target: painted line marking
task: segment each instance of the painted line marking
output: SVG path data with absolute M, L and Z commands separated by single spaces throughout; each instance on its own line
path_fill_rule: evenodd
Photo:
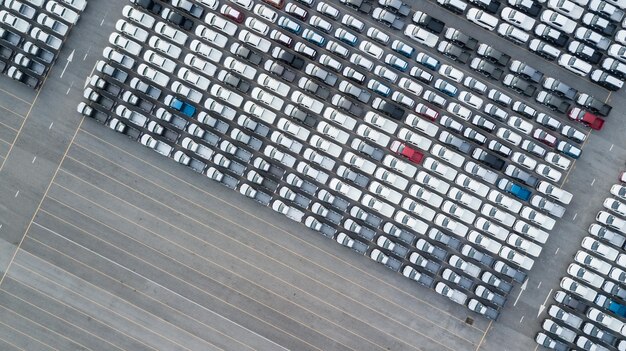
M 52 123 L 50 124 L 48 129 L 51 130 L 52 126 L 53 126 L 54 122 L 50 122 Z
M 557 248 L 554 254 L 556 255 L 558 253 L 560 249 L 560 248 L 561 247 Z
M 539 289 L 542 283 L 542 282 L 541 280 L 537 286 L 537 289 Z
M 105 15 L 104 15 L 100 24 L 100 26 L 102 26 L 104 22 L 106 17 L 108 14 L 108 9 L 106 13 L 105 11 Z
M 573 217 L 572 220 L 575 220 L 577 216 L 577 212 Z
M 526 279 L 522 285 L 519 293 L 515 301 L 513 306 L 516 306 L 517 303 L 522 294 L 526 289 L 528 281 L 528 279 Z
M 91 49 L 91 47 L 90 45 L 86 52 L 84 56 L 83 61 L 86 60 L 87 57 Z
M 520 319 L 519 323 L 521 324 L 524 318 L 524 317 L 523 315 Z
M 18 196 L 20 191 L 18 190 L 15 195 L 14 197 L 17 198 L 17 196 Z
M 613 148 L 614 146 L 614 145 L 613 143 L 609 149 L 610 152 Z
M 590 185 L 593 186 L 595 182 L 596 179 L 594 178 L 591 183 Z
M 35 161 L 37 157 L 35 155 L 31 163 L 34 164 Z

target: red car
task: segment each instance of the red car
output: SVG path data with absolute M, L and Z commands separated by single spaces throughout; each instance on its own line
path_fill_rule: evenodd
M 551 134 L 548 133 L 542 129 L 538 128 L 533 133 L 533 137 L 537 140 L 549 146 L 553 147 L 556 145 L 557 139 L 556 137 Z
M 236 10 L 228 5 L 224 4 L 221 8 L 220 11 L 223 15 L 241 24 L 244 20 L 244 16 L 240 11 Z
M 423 153 L 420 152 L 414 149 L 399 141 L 393 141 L 390 147 L 392 151 L 403 156 L 407 158 L 414 163 L 419 164 L 421 163 L 424 157 Z
M 438 112 L 426 105 L 421 103 L 418 103 L 415 109 L 415 110 L 420 116 L 428 119 L 434 121 L 438 118 L 439 114 Z
M 282 9 L 284 5 L 284 0 L 262 0 L 266 3 L 278 9 Z
M 589 112 L 578 107 L 576 107 L 571 109 L 568 113 L 568 117 L 573 120 L 577 121 L 586 125 L 595 130 L 599 130 L 603 127 L 604 121 L 603 119 Z

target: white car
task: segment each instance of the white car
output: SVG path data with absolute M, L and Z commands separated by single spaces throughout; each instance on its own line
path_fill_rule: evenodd
M 472 224 L 476 216 L 473 212 L 457 205 L 453 202 L 447 200 L 442 203 L 441 209 L 446 213 L 468 224 Z
M 251 11 L 254 4 L 255 3 L 251 0 L 228 0 L 231 2 L 247 10 L 247 11 Z
M 533 125 L 530 123 L 517 116 L 512 116 L 508 119 L 507 124 L 513 128 L 514 128 L 529 136 L 533 129 Z
M 521 143 L 522 139 L 522 137 L 518 134 L 514 132 L 507 128 L 501 127 L 497 130 L 497 131 L 496 135 L 503 140 L 508 142 L 516 146 L 517 146 Z
M 494 206 L 490 204 L 484 204 L 480 210 L 482 214 L 487 216 L 499 222 L 508 227 L 512 227 L 515 221 L 515 217 L 509 213 L 499 209 Z
M 362 204 L 368 208 L 374 210 L 379 213 L 386 217 L 392 218 L 393 213 L 395 212 L 395 208 L 391 205 L 386 202 L 380 200 L 366 193 L 361 200 L 361 204 Z
M 262 4 L 256 4 L 254 8 L 254 13 L 260 17 L 267 20 L 272 23 L 274 23 L 278 17 L 277 12 Z
M 368 111 L 364 117 L 364 121 L 390 134 L 394 135 L 398 126 L 396 122 L 394 122 L 389 119 L 371 111 Z
M 514 152 L 511 157 L 511 160 L 517 164 L 529 170 L 534 170 L 537 165 L 537 161 L 529 157 L 522 153 L 518 152 Z
M 153 82 L 165 88 L 169 82 L 169 77 L 165 74 L 154 69 L 150 67 L 145 64 L 140 64 L 137 69 L 138 74 L 147 78 Z
M 419 97 L 423 90 L 422 86 L 416 82 L 407 78 L 403 77 L 399 79 L 399 86 L 405 90 Z
M 386 45 L 388 44 L 389 40 L 389 35 L 388 35 L 382 31 L 374 27 L 370 27 L 366 33 L 367 37 L 381 43 L 381 44 Z
M 180 47 L 173 44 L 156 36 L 151 36 L 148 42 L 149 46 L 165 54 L 175 60 L 180 57 L 182 51 Z M 192 50 L 197 51 L 194 48 L 192 41 Z M 221 59 L 221 52 L 219 56 Z M 195 41 L 198 42 L 200 41 Z
M 465 189 L 469 190 L 483 198 L 486 197 L 489 190 L 489 187 L 475 180 L 470 178 L 464 174 L 459 174 L 455 180 L 455 183 Z
M 523 255 L 507 246 L 503 246 L 500 252 L 499 251 L 499 256 L 505 259 L 510 262 L 515 264 L 526 270 L 530 270 L 534 264 L 534 260 L 528 257 Z
M 570 203 L 573 196 L 572 194 L 553 185 L 545 181 L 540 181 L 537 186 L 537 190 L 542 193 L 549 196 L 566 205 Z
M 499 176 L 494 172 L 472 161 L 468 161 L 464 167 L 465 171 L 474 176 L 486 182 L 491 184 L 495 184 Z
M 583 281 L 596 288 L 600 288 L 604 282 L 606 280 L 596 273 L 592 272 L 588 270 L 576 263 L 571 263 L 568 267 L 567 271 L 570 275 Z
M 611 264 L 584 251 L 578 250 L 574 257 L 575 261 L 587 267 L 593 268 L 595 270 L 604 275 L 608 275 L 611 270 L 612 266 Z
M 442 197 L 436 194 L 417 184 L 413 184 L 409 189 L 409 194 L 425 202 L 434 207 L 438 208 L 443 201 Z
M 362 195 L 362 191 L 358 189 L 351 185 L 349 185 L 336 178 L 330 179 L 329 186 L 330 188 L 347 197 L 354 201 L 358 201 Z
M 469 106 L 478 110 L 482 108 L 484 100 L 475 95 L 470 92 L 465 91 L 461 91 L 459 95 L 459 99 L 462 103 L 463 102 Z
M 524 218 L 534 223 L 547 230 L 552 230 L 555 224 L 555 220 L 547 216 L 542 214 L 531 208 L 525 205 L 520 212 L 520 215 Z
M 203 25 L 198 25 L 195 30 L 195 34 L 203 39 L 208 42 L 220 48 L 224 48 L 226 46 L 228 39 L 226 36 L 218 32 Z
M 368 174 L 372 174 L 377 166 L 372 162 L 361 157 L 351 152 L 347 152 L 344 156 L 344 161 L 348 164 Z
M 113 32 L 109 37 L 109 43 L 125 51 L 134 56 L 138 56 L 142 50 L 142 46 L 138 43 L 132 40 L 128 39 L 116 32 Z
M 462 72 L 458 69 L 446 64 L 442 64 L 444 65 L 441 65 L 438 71 L 440 74 L 454 81 L 455 82 L 460 82 L 463 80 L 464 76 L 463 72 Z
M 304 140 L 302 141 L 307 141 L 310 133 L 309 130 L 284 118 L 280 118 L 277 123 L 277 127 L 283 131 L 294 136 L 299 139 Z
M 551 164 L 565 171 L 568 170 L 570 165 L 571 165 L 571 161 L 563 156 L 557 154 L 553 152 L 548 152 L 544 158 L 544 160 L 545 160 Z
M 596 217 L 597 221 L 619 231 L 626 234 L 626 221 L 615 216 L 605 211 L 599 211 Z
M 344 127 L 349 130 L 351 130 L 355 127 L 356 123 L 355 119 L 340 112 L 334 108 L 328 107 L 324 110 L 323 117 L 326 119 Z
M 532 256 L 537 257 L 539 256 L 542 250 L 541 246 L 521 237 L 513 232 L 507 239 L 507 243 L 519 250 L 524 252 Z
M 439 128 L 438 126 L 419 117 L 413 114 L 409 114 L 406 119 L 406 123 L 420 132 L 428 136 L 433 137 L 437 134 Z
M 469 120 L 472 116 L 472 112 L 466 107 L 460 104 L 455 102 L 450 102 L 447 107 L 446 110 L 452 114 L 466 121 L 470 121 Z M 440 124 L 442 123 L 441 120 L 447 116 L 443 116 L 440 120 Z M 461 124 L 461 128 L 462 130 L 462 126 Z
M 127 21 L 121 19 L 117 21 L 115 26 L 116 30 L 131 37 L 140 41 L 141 42 L 145 42 L 150 34 L 146 30 L 135 25 Z
M 421 234 L 425 234 L 429 226 L 424 222 L 413 217 L 401 210 L 398 210 L 394 216 L 394 219 L 399 223 Z
M 626 200 L 626 187 L 618 184 L 616 184 L 612 186 L 610 190 L 611 194 L 612 194 L 618 197 L 623 200 Z
M 576 295 L 581 297 L 586 300 L 593 302 L 597 296 L 597 292 L 583 284 L 581 284 L 568 277 L 563 277 L 560 282 L 560 287 Z
M 404 31 L 404 34 L 419 43 L 428 47 L 434 48 L 439 40 L 438 36 L 424 29 L 409 23 Z
M 188 39 L 188 35 L 181 31 L 163 22 L 159 22 L 155 25 L 154 29 L 156 32 L 170 40 L 171 40 L 180 45 L 185 45 Z
M 271 77 L 264 73 L 263 73 L 258 76 L 257 81 L 260 85 L 271 90 L 276 93 L 283 97 L 287 97 L 290 90 L 290 87 L 284 83 L 279 81 L 275 78 Z
M 522 203 L 508 196 L 503 194 L 499 191 L 495 189 L 491 189 L 487 197 L 488 200 L 493 202 L 499 206 L 508 210 L 516 214 L 521 210 Z
M 567 17 L 552 10 L 544 10 L 541 14 L 541 21 L 547 24 L 568 34 L 572 34 L 576 28 L 577 24 L 575 21 Z
M 430 188 L 442 194 L 446 194 L 449 189 L 450 185 L 444 181 L 441 180 L 436 177 L 432 176 L 424 171 L 419 171 L 415 178 L 417 182 Z
M 237 26 L 232 22 L 222 18 L 213 12 L 208 12 L 204 21 L 209 25 L 232 37 L 234 36 L 237 30 Z
M 559 57 L 558 61 L 559 65 L 572 72 L 580 76 L 585 76 L 589 74 L 592 69 L 592 65 L 581 59 L 575 57 L 569 54 L 564 54 Z
M 317 131 L 325 135 L 330 137 L 338 142 L 342 144 L 346 144 L 349 138 L 349 134 L 346 132 L 324 121 L 320 121 L 316 127 Z
M 420 149 L 427 151 L 431 147 L 432 141 L 425 137 L 420 136 L 407 128 L 401 128 L 397 134 L 398 138 L 411 144 L 415 146 Z
M 379 166 L 373 176 L 380 180 L 381 180 L 390 185 L 400 190 L 404 191 L 410 182 L 405 178 L 397 175 L 393 172 Z
M 392 203 L 399 203 L 403 196 L 397 191 L 393 190 L 388 187 L 377 181 L 371 181 L 368 187 L 369 191 Z
M 431 150 L 431 154 L 457 167 L 461 167 L 465 160 L 464 156 L 452 151 L 445 147 L 439 144 L 434 144 Z
M 218 84 L 213 84 L 210 91 L 211 95 L 220 99 L 236 107 L 240 107 L 243 101 L 243 97 L 242 96 L 231 91 L 225 88 Z
M 583 15 L 584 9 L 580 6 L 571 1 L 565 0 L 548 0 L 548 7 L 564 15 L 569 17 L 574 20 L 578 20 Z
M 483 217 L 478 216 L 474 224 L 476 228 L 496 238 L 501 241 L 505 241 L 509 234 L 508 230 L 490 221 Z
M 67 22 L 75 25 L 79 18 L 79 14 L 74 11 L 62 5 L 55 1 L 48 1 L 45 6 L 46 10 L 51 13 Z
M 252 17 L 248 17 L 245 21 L 245 26 L 263 36 L 267 35 L 269 31 L 269 26 L 263 22 L 256 18 Z M 198 31 L 196 28 L 196 32 Z
M 254 80 L 255 75 L 256 77 L 257 70 L 248 65 L 243 63 L 238 60 L 230 56 L 225 58 L 224 62 L 224 66 L 228 69 L 241 75 L 246 78 L 250 80 Z
M 502 248 L 502 244 L 501 244 L 494 240 L 489 237 L 485 236 L 480 233 L 473 230 L 467 235 L 467 239 L 471 242 L 477 245 L 494 254 L 498 254 Z
M 450 181 L 454 180 L 458 172 L 454 169 L 437 161 L 431 157 L 424 158 L 423 164 L 424 168 L 430 170 L 446 179 Z
M 535 20 L 531 17 L 527 15 L 520 11 L 514 9 L 510 7 L 504 7 L 501 12 L 500 15 L 503 20 L 526 31 L 530 32 L 535 24 Z
M 482 201 L 476 197 L 467 193 L 466 193 L 455 187 L 451 187 L 448 193 L 448 197 L 453 200 L 474 210 L 478 211 L 482 203 Z
M 410 178 L 414 177 L 417 171 L 416 167 L 392 155 L 386 155 L 383 159 L 383 164 L 397 172 Z
M 475 23 L 480 26 L 489 31 L 493 31 L 498 24 L 499 20 L 495 16 L 491 15 L 484 11 L 480 9 L 476 8 L 471 8 L 466 15 L 466 18 L 470 21 Z
M 603 203 L 603 206 L 608 209 L 622 216 L 626 216 L 626 204 L 623 203 L 615 199 L 611 198 L 606 198 Z
M 275 110 L 280 111 L 284 103 L 284 101 L 278 97 L 260 88 L 254 87 L 250 95 L 253 98 L 270 107 Z
M 61 0 L 61 2 L 71 7 L 75 10 L 80 12 L 85 10 L 84 9 L 86 8 L 87 4 L 87 0 Z M 31 4 L 34 4 L 33 1 L 30 1 Z M 39 7 L 42 5 L 35 5 Z M 43 3 L 43 0 L 41 0 L 41 3 Z M 37 2 L 37 0 L 34 1 Z
M 295 103 L 304 107 L 316 114 L 321 114 L 324 106 L 321 102 L 315 99 L 308 95 L 296 90 L 292 92 L 291 99 Z
M 362 41 L 359 45 L 359 49 L 365 53 L 373 57 L 379 61 L 382 57 L 384 52 L 383 51 L 380 47 L 368 41 Z
M 139 10 L 134 8 L 130 5 L 126 5 L 123 9 L 122 13 L 124 17 L 128 18 L 130 20 L 138 23 L 147 28 L 151 29 L 154 25 L 155 21 L 154 17 L 151 16 Z
M 516 232 L 543 244 L 548 240 L 549 234 L 546 232 L 521 220 L 517 220 L 514 224 L 513 229 Z
M 423 205 L 416 201 L 410 198 L 404 198 L 401 204 L 402 208 L 418 216 L 427 221 L 432 221 L 435 215 L 435 211 L 428 207 Z
M 536 167 L 535 172 L 538 174 L 554 182 L 558 182 L 561 179 L 562 173 L 553 168 L 544 164 L 540 164 Z
M 244 105 L 244 111 L 252 115 L 269 124 L 273 124 L 277 114 L 273 112 L 266 108 L 259 105 L 252 101 L 246 101 Z M 206 107 L 206 102 L 205 105 Z
M 437 225 L 451 232 L 456 235 L 461 237 L 465 237 L 468 231 L 468 227 L 463 224 L 453 220 L 449 217 L 441 213 L 436 215 L 434 222 Z
M 209 90 L 210 80 L 205 77 L 195 73 L 187 68 L 183 67 L 179 69 L 178 74 L 177 74 L 179 78 L 191 83 L 197 87 L 203 90 Z
M 250 45 L 251 46 L 265 53 L 268 53 L 271 47 L 270 41 L 255 34 L 247 30 L 244 29 L 239 32 L 238 37 L 239 40 Z

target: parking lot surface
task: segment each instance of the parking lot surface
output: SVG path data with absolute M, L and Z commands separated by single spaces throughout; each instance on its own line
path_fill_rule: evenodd
M 94 5 L 98 18 L 83 26 L 100 32 L 92 42 L 67 42 L 81 60 L 67 79 L 51 78 L 48 89 L 36 98 L 21 138 L 3 174 L 2 198 L 12 205 L 3 209 L 11 219 L 0 228 L 4 241 L 2 258 L 11 267 L 2 282 L 4 313 L 12 323 L 3 324 L 6 349 L 33 346 L 37 349 L 86 347 L 92 349 L 160 349 L 165 343 L 173 349 L 279 349 L 411 349 L 500 350 L 504 341 L 511 351 L 535 348 L 534 334 L 540 327 L 537 313 L 549 290 L 555 288 L 580 240 L 584 233 L 595 212 L 586 210 L 586 202 L 605 195 L 593 191 L 608 181 L 604 172 L 615 174 L 626 154 L 620 142 L 624 131 L 614 115 L 607 119 L 607 128 L 588 137 L 583 154 L 560 183 L 576 196 L 559 222 L 534 267 L 551 266 L 555 269 L 533 269 L 521 295 L 518 284 L 510 295 L 498 321 L 493 323 L 384 268 L 343 248 L 308 229 L 147 150 L 88 119 L 82 122 L 74 113 L 84 81 L 104 46 L 125 1 L 115 5 Z M 598 97 L 606 97 L 615 109 L 623 105 L 623 94 L 612 94 L 557 67 L 558 78 Z M 505 40 L 461 20 L 453 25 L 478 39 L 510 46 Z M 455 20 L 450 13 L 434 4 L 422 3 L 413 6 L 439 18 Z M 542 64 L 547 62 L 518 47 L 511 47 L 511 56 Z M 15 97 L 8 95 L 0 101 L 10 107 Z M 39 154 L 33 146 L 34 139 L 41 139 Z M 47 112 L 51 105 L 58 107 L 58 115 Z M 52 317 L 45 326 L 35 320 Z M 62 136 L 46 142 L 51 132 Z M 61 288 L 70 295 L 56 295 Z M 56 78 L 63 67 L 55 67 Z M 16 245 L 21 248 L 10 258 Z M 109 338 L 112 330 L 119 338 Z

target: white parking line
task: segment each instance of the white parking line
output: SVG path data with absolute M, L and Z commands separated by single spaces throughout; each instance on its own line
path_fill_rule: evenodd
M 521 324 L 524 318 L 524 317 L 523 315 L 520 319 L 519 323 Z
M 560 248 L 561 247 L 557 248 L 554 254 L 555 256 L 557 254 L 560 249 Z
M 17 198 L 17 196 L 18 196 L 20 191 L 18 190 L 15 195 L 14 197 Z
M 50 124 L 48 129 L 51 130 L 52 126 L 53 126 L 54 122 L 50 122 L 52 123 Z
M 614 145 L 613 143 L 609 149 L 609 151 L 613 151 L 612 150 L 614 146 Z
M 35 161 L 37 157 L 35 155 L 31 163 L 34 164 Z
M 542 282 L 541 280 L 537 286 L 537 289 L 539 289 L 542 283 Z
M 591 183 L 590 185 L 593 186 L 595 182 L 596 179 L 594 178 Z
M 572 221 L 576 219 L 577 215 L 577 213 L 573 216 Z

